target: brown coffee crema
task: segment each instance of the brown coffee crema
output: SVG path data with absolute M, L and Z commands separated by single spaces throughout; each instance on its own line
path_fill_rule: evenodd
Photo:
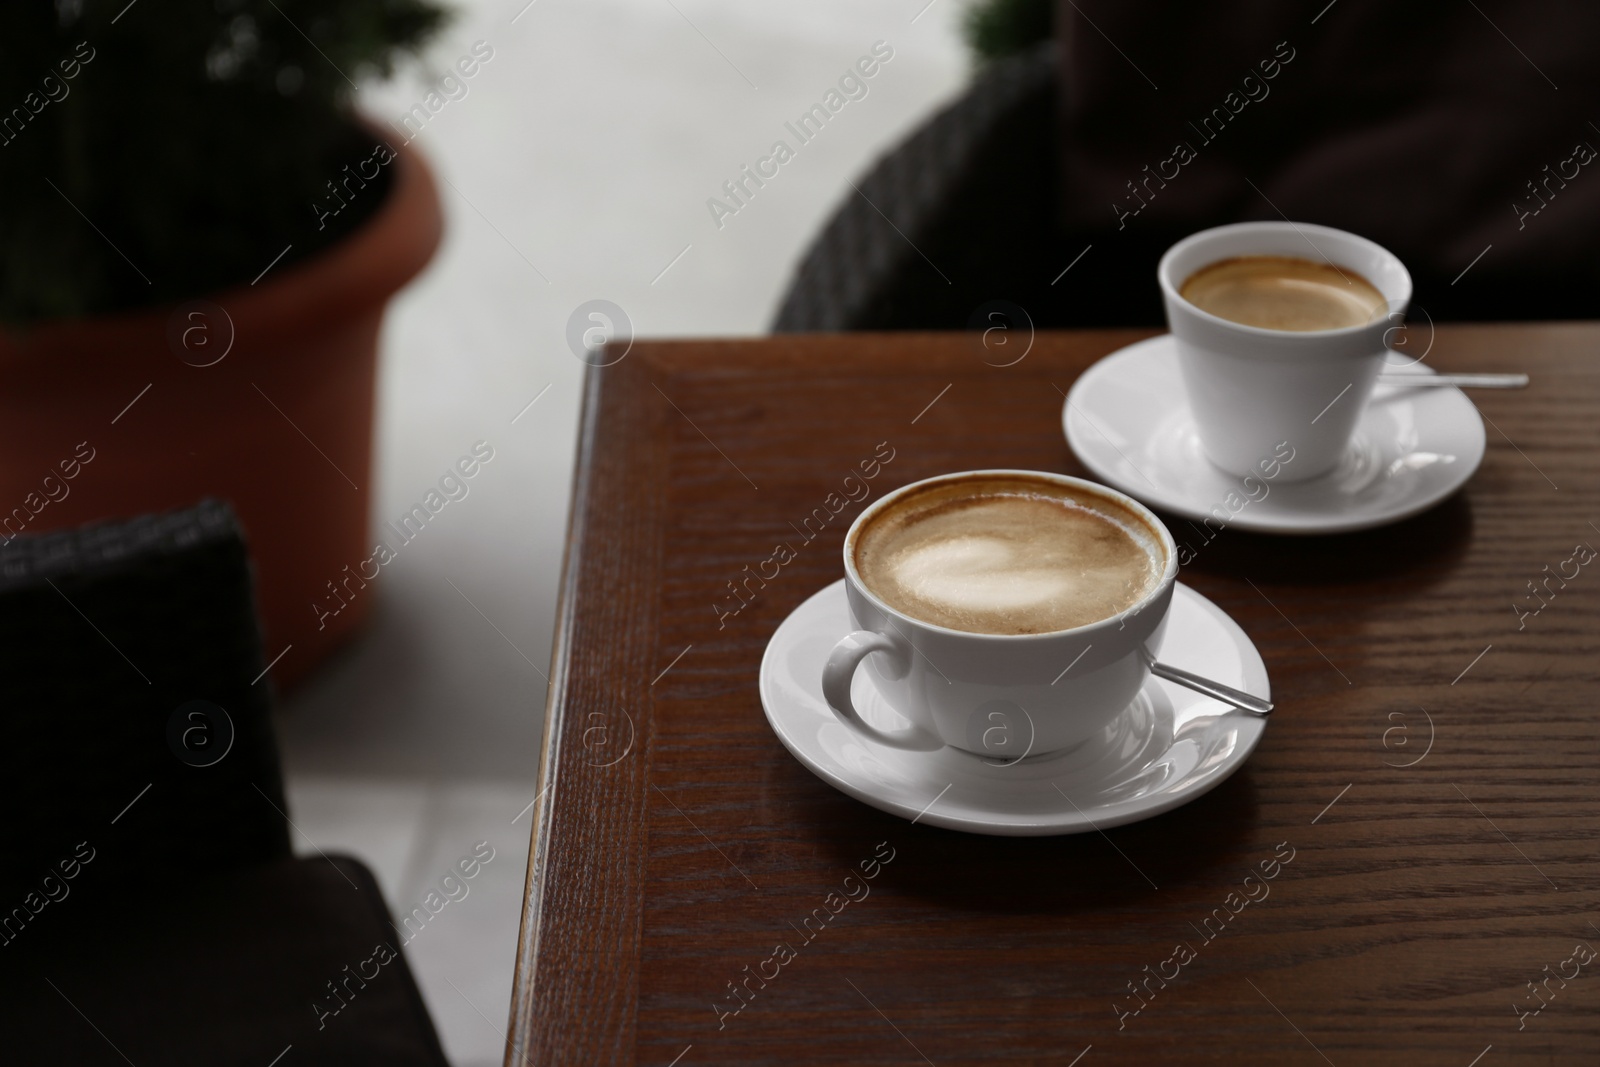
M 1074 628 L 1114 616 L 1141 601 L 1159 582 L 1165 566 L 1160 539 L 1138 515 L 1108 499 L 1047 480 L 1012 476 L 982 476 L 937 483 L 892 501 L 865 523 L 851 547 L 856 570 L 867 589 L 892 607 L 916 619 L 959 631 L 1003 635 L 1043 634 Z
M 1268 329 L 1303 332 L 1339 329 L 1367 324 L 1382 316 L 1388 305 L 1381 292 L 1359 273 L 1349 268 L 1299 258 L 1276 256 L 1244 256 L 1215 262 L 1191 274 L 1182 284 L 1179 295 L 1201 310 L 1236 323 Z

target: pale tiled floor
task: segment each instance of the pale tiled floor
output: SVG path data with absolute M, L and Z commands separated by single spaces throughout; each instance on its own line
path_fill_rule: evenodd
M 439 172 L 449 234 L 434 265 L 394 303 L 386 326 L 380 403 L 378 515 L 398 514 L 477 440 L 489 440 L 497 456 L 384 579 L 375 623 L 365 640 L 284 703 L 280 723 L 299 850 L 348 851 L 371 865 L 393 910 L 403 912 L 480 840 L 496 851 L 464 898 L 447 906 L 406 948 L 451 1060 L 459 1067 L 500 1064 L 523 882 L 549 656 L 583 368 L 563 341 L 568 315 L 582 302 L 601 297 L 624 307 L 639 335 L 756 333 L 765 330 L 797 256 L 866 163 L 962 86 L 968 66 L 956 30 L 961 0 L 817 0 L 804 4 L 719 0 L 522 0 L 473 0 L 428 56 L 437 72 L 484 40 L 494 54 L 415 139 Z M 704 203 L 745 163 L 752 163 L 878 39 L 896 54 L 851 104 L 719 231 Z M 394 120 L 427 92 L 419 74 L 361 93 L 366 111 Z

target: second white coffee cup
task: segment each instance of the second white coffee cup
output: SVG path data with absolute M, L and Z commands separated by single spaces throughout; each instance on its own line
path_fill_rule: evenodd
M 1389 332 L 1401 326 L 1412 294 L 1411 276 L 1398 258 L 1377 243 L 1344 231 L 1306 223 L 1248 222 L 1207 229 L 1183 239 L 1165 253 L 1157 270 L 1169 327 L 1177 344 L 1180 368 L 1204 454 L 1219 468 L 1236 476 L 1259 474 L 1271 466 L 1278 482 L 1304 481 L 1330 472 L 1342 459 L 1383 364 Z M 1387 302 L 1387 314 L 1363 325 L 1320 331 L 1275 330 L 1233 322 L 1200 309 L 1179 294 L 1185 281 L 1198 270 L 1223 260 L 1249 256 L 1283 256 L 1328 263 L 1359 273 L 1375 286 Z

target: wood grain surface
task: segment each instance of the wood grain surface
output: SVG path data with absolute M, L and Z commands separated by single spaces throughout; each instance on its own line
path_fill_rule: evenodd
M 1277 538 L 1226 530 L 1197 552 L 1180 577 L 1229 612 L 1262 650 L 1279 707 L 1250 762 L 1212 793 L 1167 815 L 1104 833 L 1027 840 L 981 837 L 908 823 L 838 794 L 790 756 L 765 724 L 756 675 L 767 640 L 794 606 L 841 575 L 841 539 L 864 503 L 852 503 L 734 615 L 731 589 L 865 460 L 891 449 L 866 498 L 937 472 L 1000 466 L 1084 474 L 1059 429 L 1063 393 L 1092 361 L 1144 335 L 1129 330 L 1040 335 L 1021 363 L 993 368 L 972 335 L 854 335 L 636 344 L 618 364 L 590 372 L 506 1062 L 516 1064 L 1188 1064 L 1593 1064 L 1600 1056 L 1600 964 L 1577 947 L 1600 951 L 1600 742 L 1597 738 L 1600 567 L 1585 567 L 1521 620 L 1512 606 L 1584 544 L 1600 548 L 1600 327 L 1589 323 L 1440 327 L 1428 362 L 1440 370 L 1527 370 L 1534 384 L 1524 392 L 1472 394 L 1486 420 L 1488 456 L 1464 490 L 1432 511 L 1387 529 L 1327 538 Z M 868 888 L 807 942 L 796 928 L 863 864 L 883 857 Z M 1267 895 L 1240 907 L 1246 876 L 1277 860 Z M 773 979 L 749 981 L 781 941 L 799 948 Z M 1213 940 L 1201 930 L 1207 915 L 1239 908 Z

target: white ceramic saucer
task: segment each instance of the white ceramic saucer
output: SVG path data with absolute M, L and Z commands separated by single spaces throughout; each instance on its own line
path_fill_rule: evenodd
M 1477 410 L 1458 388 L 1419 389 L 1379 384 L 1360 420 L 1343 462 L 1331 473 L 1302 483 L 1265 483 L 1266 492 L 1214 467 L 1203 455 L 1182 384 L 1173 337 L 1164 334 L 1121 349 L 1098 361 L 1076 381 L 1063 408 L 1063 423 L 1070 448 L 1097 478 L 1153 507 L 1196 521 L 1210 517 L 1232 528 L 1284 534 L 1324 534 L 1372 528 L 1406 519 L 1442 501 L 1470 478 L 1485 455 L 1485 431 Z M 1432 374 L 1431 369 L 1392 352 L 1391 363 L 1408 373 Z M 1260 499 L 1249 500 L 1247 487 Z
M 1080 833 L 1142 820 L 1183 805 L 1215 787 L 1243 764 L 1262 737 L 1266 721 L 1152 677 L 1132 704 L 1098 736 L 1069 751 L 1005 763 L 950 748 L 929 752 L 902 751 L 871 742 L 840 722 L 822 697 L 821 673 L 830 650 L 852 628 L 842 579 L 810 597 L 781 624 L 767 646 L 760 670 L 760 694 L 771 728 L 794 756 L 827 783 L 862 802 L 913 821 L 977 833 L 1016 836 Z M 1180 583 L 1175 590 L 1160 659 L 1266 698 L 1270 695 L 1265 665 L 1251 640 L 1222 610 Z M 877 691 L 870 671 L 857 671 L 852 696 L 863 718 L 879 728 L 894 729 L 908 724 Z

